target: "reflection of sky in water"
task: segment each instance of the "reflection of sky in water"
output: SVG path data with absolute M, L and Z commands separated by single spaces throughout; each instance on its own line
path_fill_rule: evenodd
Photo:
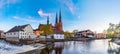
M 49 53 L 54 54 L 120 54 L 119 52 L 120 52 L 119 46 L 118 45 L 111 42 L 107 42 L 111 39 L 102 39 L 100 40 L 85 41 L 73 41 L 61 42 L 57 42 L 53 43 L 56 44 L 50 48 L 52 48 Z M 47 52 L 43 53 L 44 54 Z
M 88 41 L 69 41 L 64 43 L 64 47 L 62 51 L 62 54 L 107 54 L 112 53 L 107 51 L 110 50 L 113 50 L 113 47 L 115 49 L 119 48 L 118 47 L 116 44 L 112 43 L 111 42 L 109 46 L 109 44 L 108 39 L 103 40 L 105 39 L 102 40 L 98 40 Z M 52 54 L 56 54 L 54 52 L 56 51 L 53 51 Z M 113 54 L 115 52 L 113 51 L 112 51 Z M 111 49 L 111 48 L 112 48 L 112 49 Z

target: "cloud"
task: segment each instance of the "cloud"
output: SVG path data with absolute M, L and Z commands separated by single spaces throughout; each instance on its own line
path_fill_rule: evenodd
M 28 22 L 40 23 L 45 21 L 43 20 L 36 20 L 31 16 L 25 17 L 27 18 L 22 18 L 18 16 L 13 16 L 14 19 L 20 20 Z
M 59 0 L 59 2 L 65 5 L 66 7 L 67 5 L 67 7 L 72 14 L 74 14 L 77 8 L 73 2 L 71 1 L 73 0 Z
M 49 13 L 44 13 L 43 10 L 40 9 L 38 12 L 38 14 L 42 17 L 51 16 L 51 14 Z
M 13 4 L 19 1 L 20 0 L 0 0 L 0 8 L 1 8 L 5 6 L 10 6 L 8 5 Z

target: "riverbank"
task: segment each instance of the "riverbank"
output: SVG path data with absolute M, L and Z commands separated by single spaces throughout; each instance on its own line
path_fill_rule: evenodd
M 24 45 L 16 45 L 10 44 L 10 43 L 3 40 L 0 40 L 0 54 L 38 54 L 34 52 L 37 51 L 35 52 L 39 52 L 41 49 L 45 48 L 45 45 L 43 44 L 35 43 L 37 44 Z
M 41 49 L 45 48 L 45 45 L 41 44 L 33 44 L 30 46 L 35 47 L 33 49 L 29 50 L 25 50 L 17 52 L 16 54 L 40 54 L 41 50 Z
M 120 39 L 117 38 L 113 40 L 113 42 L 119 45 L 120 45 Z

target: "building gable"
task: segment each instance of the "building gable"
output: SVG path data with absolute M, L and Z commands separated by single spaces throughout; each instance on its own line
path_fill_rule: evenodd
M 11 32 L 23 31 L 24 28 L 30 24 L 25 24 L 27 25 L 17 26 L 13 27 L 13 28 L 6 32 L 6 33 Z

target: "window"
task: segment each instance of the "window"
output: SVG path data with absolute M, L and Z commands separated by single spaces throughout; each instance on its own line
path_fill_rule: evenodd
M 14 34 L 15 36 L 15 33 Z
M 20 33 L 21 35 L 23 34 L 21 33 Z
M 24 35 L 26 34 L 24 33 L 23 33 Z

